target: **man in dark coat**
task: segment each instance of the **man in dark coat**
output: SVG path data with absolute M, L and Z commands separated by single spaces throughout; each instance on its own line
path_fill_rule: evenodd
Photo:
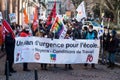
M 115 32 L 112 30 L 110 34 L 110 37 L 108 47 L 108 51 L 109 53 L 108 57 L 109 63 L 108 68 L 109 68 L 113 69 L 115 66 L 115 55 L 117 46 L 118 42 L 117 44 L 116 32 Z
M 9 70 L 10 72 L 9 75 L 12 75 L 10 73 L 11 73 L 17 72 L 13 69 L 14 55 L 14 51 L 15 43 L 15 39 L 12 38 L 12 34 L 11 33 L 7 33 L 5 37 L 5 50 L 7 55 L 6 56 L 6 61 L 8 61 L 9 65 Z M 5 65 L 5 74 L 6 76 L 7 68 L 6 63 Z

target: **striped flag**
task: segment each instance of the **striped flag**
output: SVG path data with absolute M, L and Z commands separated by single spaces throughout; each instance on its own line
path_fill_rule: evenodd
M 66 27 L 65 27 L 63 22 L 59 16 L 57 15 L 53 24 L 50 30 L 51 31 L 57 35 L 60 37 L 58 38 L 64 38 L 67 31 Z

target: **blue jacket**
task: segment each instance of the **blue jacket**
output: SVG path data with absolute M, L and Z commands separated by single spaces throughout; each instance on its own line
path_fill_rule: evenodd
M 93 31 L 91 32 L 87 32 L 86 35 L 86 39 L 92 39 L 92 40 L 96 38 L 95 32 Z

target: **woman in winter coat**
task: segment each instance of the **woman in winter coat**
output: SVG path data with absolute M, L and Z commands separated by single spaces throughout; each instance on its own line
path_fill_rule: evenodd
M 115 64 L 115 56 L 116 48 L 118 43 L 117 42 L 116 33 L 113 32 L 115 31 L 111 31 L 110 36 L 108 47 L 108 51 L 109 53 L 108 57 L 109 63 L 108 68 L 109 68 L 113 69 Z

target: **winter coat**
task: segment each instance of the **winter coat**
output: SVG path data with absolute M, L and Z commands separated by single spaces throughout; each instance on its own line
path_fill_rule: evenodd
M 108 51 L 111 53 L 115 53 L 116 51 L 117 46 L 118 42 L 117 44 L 117 38 L 113 37 L 112 36 L 109 40 L 108 47 Z

